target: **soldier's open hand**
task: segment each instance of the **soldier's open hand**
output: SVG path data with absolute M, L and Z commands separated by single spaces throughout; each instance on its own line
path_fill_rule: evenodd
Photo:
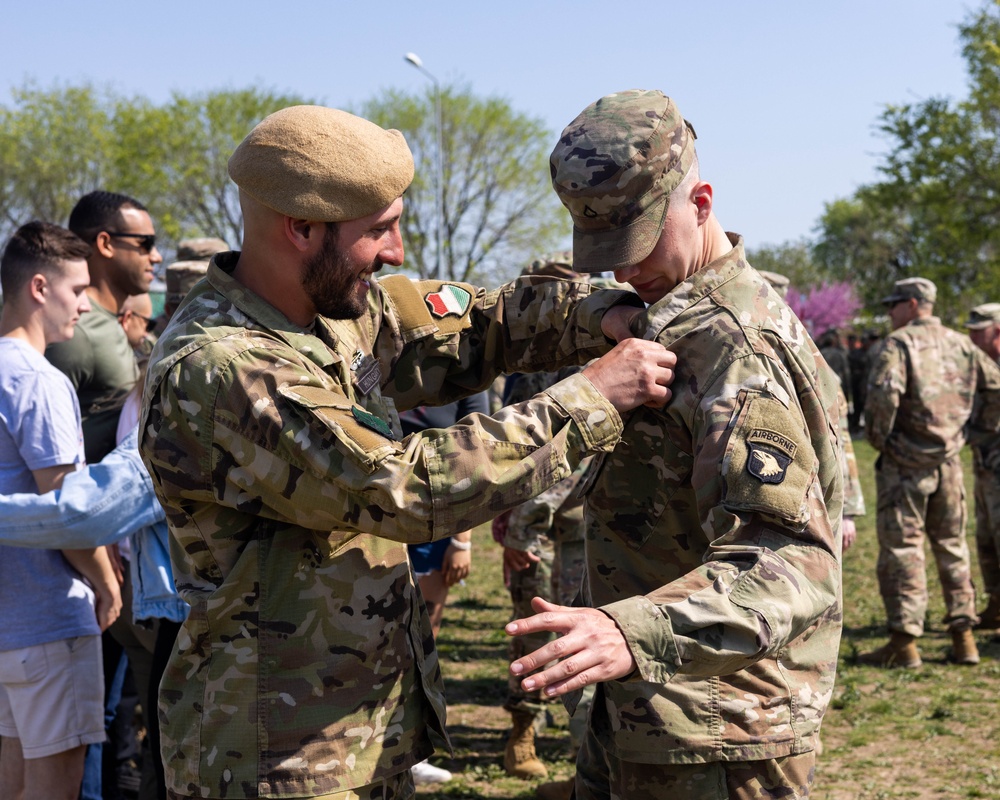
M 535 596 L 531 606 L 539 613 L 531 617 L 513 621 L 504 628 L 509 635 L 522 635 L 542 631 L 549 631 L 559 634 L 559 638 L 511 664 L 510 671 L 515 676 L 528 675 L 520 682 L 525 691 L 541 690 L 548 696 L 559 696 L 594 683 L 621 678 L 636 670 L 636 664 L 624 636 L 614 621 L 599 609 L 558 606 Z
M 611 351 L 584 368 L 583 373 L 592 383 L 615 407 L 620 414 L 642 405 L 662 408 L 672 395 L 668 385 L 673 381 L 676 355 L 658 343 L 632 338 L 619 343 Z

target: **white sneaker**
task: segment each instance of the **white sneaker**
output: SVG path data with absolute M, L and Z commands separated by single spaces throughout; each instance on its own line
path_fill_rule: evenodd
M 415 784 L 428 784 L 445 782 L 452 779 L 452 773 L 442 768 L 431 765 L 427 759 L 416 764 L 411 767 L 411 773 Z

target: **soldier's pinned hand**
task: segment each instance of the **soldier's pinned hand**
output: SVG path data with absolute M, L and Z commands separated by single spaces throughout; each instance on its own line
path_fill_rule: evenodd
M 510 664 L 510 671 L 515 676 L 526 676 L 520 684 L 525 691 L 541 691 L 549 697 L 559 696 L 591 684 L 625 677 L 635 670 L 637 665 L 624 636 L 614 621 L 599 609 L 558 606 L 535 596 L 532 601 L 532 608 L 539 613 L 531 617 L 513 621 L 505 627 L 506 634 L 513 636 L 548 631 L 558 633 L 560 637 Z
M 620 343 L 612 350 L 586 367 L 582 372 L 591 382 L 615 407 L 620 414 L 642 405 L 662 408 L 672 395 L 668 385 L 673 381 L 676 356 L 658 343 L 639 339 L 631 338 Z

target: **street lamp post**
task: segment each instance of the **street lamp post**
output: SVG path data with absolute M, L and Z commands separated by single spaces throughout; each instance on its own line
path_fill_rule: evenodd
M 434 278 L 440 280 L 442 268 L 442 251 L 444 219 L 443 184 L 443 140 L 442 103 L 440 85 L 436 77 L 425 68 L 421 59 L 417 54 L 410 52 L 404 55 L 404 60 L 412 65 L 433 82 L 435 91 L 436 125 L 435 191 L 436 241 L 436 254 Z

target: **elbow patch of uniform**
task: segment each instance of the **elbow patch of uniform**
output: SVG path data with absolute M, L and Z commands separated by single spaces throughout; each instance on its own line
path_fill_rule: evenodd
M 723 505 L 732 510 L 762 513 L 799 525 L 808 521 L 807 493 L 816 475 L 816 457 L 799 415 L 793 414 L 780 402 L 767 394 L 748 392 L 731 433 L 722 467 L 725 490 Z

